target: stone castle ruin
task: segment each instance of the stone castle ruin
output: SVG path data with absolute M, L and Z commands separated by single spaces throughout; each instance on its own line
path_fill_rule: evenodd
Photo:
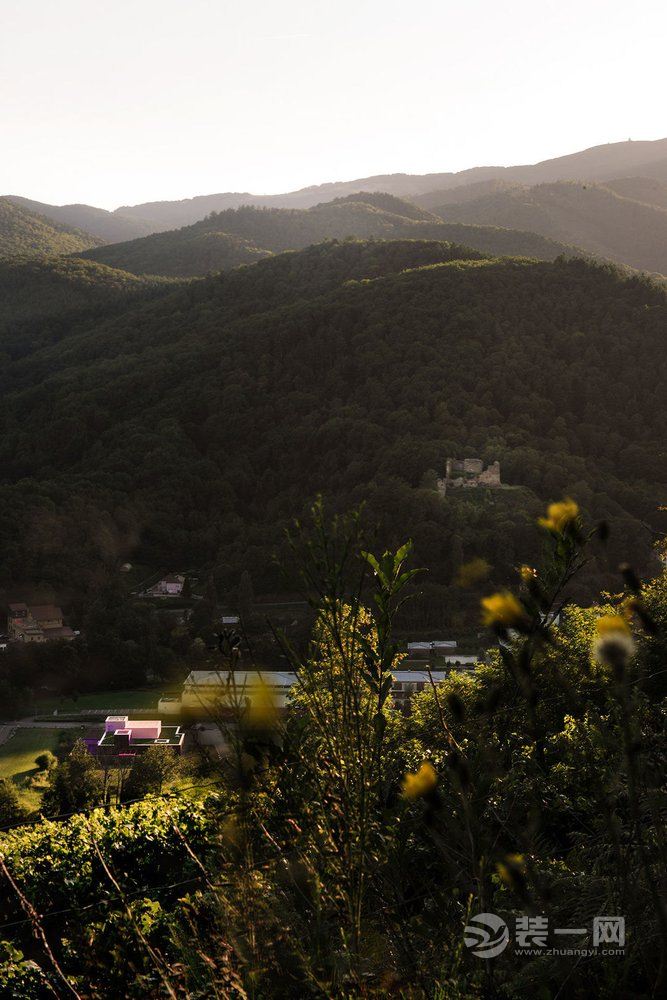
M 485 470 L 483 460 L 472 458 L 468 458 L 461 460 L 447 457 L 445 478 L 437 480 L 437 486 L 440 493 L 445 496 L 448 489 L 467 488 L 498 488 L 502 485 L 500 477 L 500 465 L 498 461 L 493 462 Z

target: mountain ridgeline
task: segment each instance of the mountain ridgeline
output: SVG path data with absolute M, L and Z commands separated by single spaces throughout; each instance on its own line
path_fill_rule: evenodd
M 376 193 L 353 195 L 307 209 L 258 208 L 247 206 L 216 213 L 191 226 L 129 242 L 96 248 L 83 254 L 86 258 L 134 273 L 179 276 L 194 276 L 251 262 L 269 254 L 301 249 L 324 240 L 365 239 L 393 240 L 397 239 L 432 240 L 455 242 L 488 254 L 523 256 L 551 260 L 560 254 L 583 253 L 576 248 L 530 232 L 483 226 L 447 223 L 431 213 L 391 195 Z
M 641 183 L 640 179 L 627 179 L 613 187 L 571 181 L 528 187 L 493 181 L 449 191 L 431 193 L 419 201 L 446 221 L 530 231 L 554 240 L 571 242 L 593 253 L 630 266 L 663 275 L 667 275 L 667 209 L 661 204 L 650 204 L 644 199 L 651 198 L 667 202 L 667 187 L 655 181 Z
M 653 141 L 631 141 L 612 143 L 589 148 L 575 153 L 527 165 L 475 167 L 457 172 L 446 172 L 418 175 L 401 173 L 383 174 L 341 182 L 324 183 L 281 194 L 271 195 L 258 195 L 247 192 L 229 192 L 199 196 L 175 201 L 157 201 L 118 208 L 117 213 L 125 219 L 136 218 L 142 224 L 149 222 L 159 231 L 190 225 L 212 213 L 246 205 L 280 208 L 305 208 L 360 192 L 383 191 L 403 199 L 413 200 L 430 192 L 453 189 L 483 181 L 494 180 L 517 184 L 530 185 L 567 180 L 602 182 L 617 178 L 631 177 L 667 182 L 667 139 Z
M 389 174 L 317 185 L 276 195 L 257 195 L 247 192 L 226 192 L 173 201 L 156 201 L 109 211 L 82 204 L 56 206 L 14 195 L 4 197 L 0 206 L 0 257 L 14 254 L 75 253 L 88 249 L 92 260 L 139 275 L 194 277 L 255 262 L 270 254 L 299 249 L 327 239 L 421 239 L 458 242 L 492 255 L 515 255 L 551 260 L 560 253 L 591 255 L 659 275 L 667 274 L 667 139 L 646 142 L 625 142 L 603 145 L 538 163 L 506 167 L 484 166 L 461 171 L 419 175 Z
M 93 588 L 126 557 L 150 565 L 194 566 L 227 588 L 247 569 L 259 591 L 282 585 L 271 555 L 281 551 L 283 529 L 321 493 L 336 511 L 366 502 L 366 517 L 381 524 L 379 544 L 414 536 L 417 561 L 433 568 L 425 585 L 433 620 L 446 621 L 460 601 L 454 582 L 459 563 L 477 556 L 487 558 L 501 582 L 518 562 L 533 559 L 540 541 L 534 518 L 546 501 L 570 492 L 590 514 L 608 519 L 612 532 L 606 554 L 589 567 L 588 582 L 610 584 L 620 559 L 651 567 L 652 532 L 667 482 L 665 443 L 667 295 L 661 285 L 579 258 L 542 261 L 493 258 L 446 242 L 412 240 L 327 242 L 199 281 L 150 285 L 133 298 L 123 284 L 121 307 L 67 326 L 55 339 L 43 335 L 44 316 L 28 317 L 23 348 L 2 368 L 0 426 L 0 585 L 31 579 L 74 592 Z M 505 489 L 439 493 L 434 485 L 448 455 L 500 461 Z M 250 210 L 237 213 L 247 240 L 267 221 L 280 233 L 273 212 Z M 313 240 L 311 213 L 292 213 L 295 242 Z M 349 221 L 359 208 L 353 201 L 334 206 Z M 111 271 L 101 268 L 100 280 L 117 280 Z
M 76 253 L 98 245 L 102 241 L 79 229 L 53 220 L 30 211 L 6 198 L 0 198 L 0 259 L 19 256 L 30 257 L 53 254 L 65 254 Z

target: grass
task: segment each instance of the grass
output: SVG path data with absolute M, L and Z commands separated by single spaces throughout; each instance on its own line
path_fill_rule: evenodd
M 146 689 L 134 689 L 118 691 L 109 691 L 88 693 L 80 695 L 78 699 L 52 697 L 35 700 L 35 715 L 51 715 L 56 708 L 59 714 L 68 714 L 80 712 L 87 709 L 109 709 L 112 713 L 114 708 L 123 709 L 150 709 L 157 712 L 157 701 L 164 688 L 155 688 Z
M 48 751 L 55 752 L 62 730 L 40 729 L 20 729 L 5 743 L 0 746 L 0 778 L 10 779 L 15 784 L 22 804 L 30 810 L 38 810 L 46 783 L 42 778 L 34 759 L 41 753 Z

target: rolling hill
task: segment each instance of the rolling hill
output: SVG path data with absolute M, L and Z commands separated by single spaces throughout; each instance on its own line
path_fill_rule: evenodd
M 5 198 L 0 198 L 0 258 L 74 253 L 98 245 L 100 241 L 91 235 L 73 227 L 49 220 L 42 216 L 35 214 Z
M 646 177 L 627 177 L 605 182 L 605 186 L 620 196 L 667 210 L 667 181 L 662 181 Z
M 112 243 L 136 238 L 154 232 L 156 227 L 149 222 L 136 217 L 124 217 L 121 213 L 108 211 L 83 204 L 56 206 L 17 196 L 6 196 L 7 200 L 30 212 L 40 215 L 54 222 L 81 229 L 95 237 L 103 243 Z
M 83 255 L 87 258 L 139 274 L 163 274 L 177 276 L 202 275 L 215 270 L 225 270 L 257 259 L 269 253 L 301 249 L 324 240 L 365 239 L 422 239 L 456 242 L 486 253 L 498 255 L 518 255 L 550 260 L 563 253 L 579 253 L 577 249 L 528 232 L 513 232 L 506 229 L 445 223 L 434 215 L 416 206 L 384 193 L 357 194 L 305 209 L 269 209 L 247 206 L 218 213 L 192 226 L 126 243 L 96 248 Z
M 159 275 L 177 277 L 194 277 L 251 263 L 271 254 L 269 250 L 256 246 L 253 242 L 233 234 L 206 228 L 187 227 L 182 229 L 155 234 L 135 240 L 97 248 L 90 256 L 92 260 L 139 275 Z
M 512 229 L 533 231 L 549 238 L 576 244 L 594 253 L 638 269 L 667 274 L 667 210 L 622 196 L 607 186 L 572 182 L 539 185 L 531 188 L 493 184 L 476 198 L 469 198 L 470 189 L 461 191 L 462 201 L 455 202 L 456 191 L 449 192 L 445 203 L 432 209 L 444 219 L 469 224 L 502 226 Z
M 259 589 L 281 586 L 270 554 L 281 546 L 282 530 L 321 491 L 339 511 L 366 500 L 368 512 L 381 523 L 378 545 L 413 534 L 418 561 L 433 567 L 427 586 L 437 620 L 458 601 L 451 585 L 458 563 L 479 554 L 490 560 L 501 582 L 517 562 L 534 557 L 539 541 L 533 518 L 545 501 L 568 492 L 597 517 L 607 517 L 613 530 L 608 550 L 590 570 L 596 584 L 606 583 L 622 557 L 644 565 L 650 561 L 650 523 L 667 484 L 667 458 L 664 445 L 667 296 L 661 285 L 580 259 L 541 261 L 493 259 L 442 243 L 370 241 L 320 245 L 176 288 L 149 302 L 128 303 L 121 313 L 85 323 L 67 337 L 11 362 L 0 373 L 3 406 L 0 415 L 0 585 L 23 579 L 41 580 L 75 591 L 91 587 L 127 557 L 150 565 L 185 564 L 213 572 L 221 587 L 234 586 L 246 568 Z M 514 489 L 440 497 L 434 485 L 448 455 L 500 460 L 503 481 Z

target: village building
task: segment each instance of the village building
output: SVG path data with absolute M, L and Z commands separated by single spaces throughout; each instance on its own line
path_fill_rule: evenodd
M 71 641 L 76 637 L 76 633 L 69 627 L 64 624 L 62 609 L 55 605 L 29 605 L 23 602 L 13 602 L 8 605 L 7 634 L 10 641 L 29 643 L 40 643 L 57 640 Z
M 109 758 L 122 758 L 133 757 L 145 751 L 151 746 L 168 746 L 178 754 L 182 752 L 184 733 L 179 726 L 164 726 L 160 720 L 131 720 L 126 716 L 107 716 L 101 734 L 94 732 L 83 737 L 89 752 L 98 757 Z
M 407 647 L 408 654 L 412 657 L 419 658 L 426 658 L 438 654 L 446 654 L 457 648 L 457 642 L 454 640 L 427 640 L 425 641 L 418 641 L 408 642 Z
M 289 707 L 291 691 L 297 681 L 297 674 L 292 671 L 258 671 L 242 670 L 228 671 L 195 670 L 190 672 L 184 683 L 180 700 L 172 696 L 159 700 L 158 707 L 160 714 L 171 714 L 192 720 L 233 718 L 235 712 L 259 696 L 265 702 L 267 697 L 278 714 L 283 714 Z M 431 686 L 431 677 L 435 684 L 441 683 L 449 676 L 450 669 L 403 669 L 395 669 L 393 673 L 392 695 L 398 707 L 407 707 L 411 695 Z M 475 657 L 459 657 L 460 660 L 476 660 Z
M 181 596 L 185 583 L 185 576 L 181 574 L 168 574 L 151 587 L 147 592 L 149 595 L 162 597 L 169 596 Z

